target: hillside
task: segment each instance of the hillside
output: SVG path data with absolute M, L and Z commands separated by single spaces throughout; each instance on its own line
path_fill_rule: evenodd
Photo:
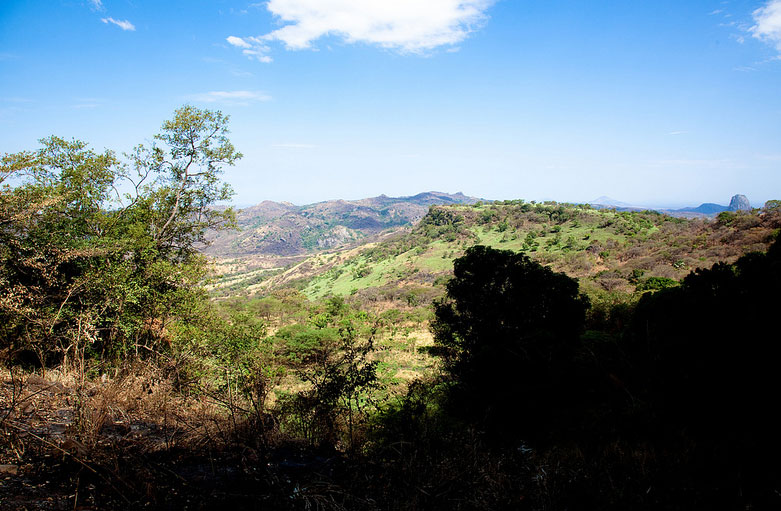
M 298 207 L 286 202 L 265 201 L 257 205 L 240 210 L 237 215 L 238 230 L 215 233 L 211 236 L 212 244 L 204 250 L 207 254 L 217 257 L 298 257 L 321 250 L 338 248 L 390 230 L 412 225 L 421 219 L 432 205 L 463 204 L 475 203 L 479 200 L 459 193 L 451 194 L 436 192 L 427 192 L 408 197 L 388 197 L 384 195 L 355 201 L 333 200 Z
M 383 297 L 417 302 L 442 293 L 441 283 L 451 274 L 453 261 L 469 246 L 477 244 L 525 252 L 540 262 L 579 279 L 584 289 L 599 292 L 621 291 L 631 293 L 636 289 L 676 281 L 696 268 L 709 267 L 719 261 L 733 261 L 746 252 L 765 250 L 781 223 L 781 215 L 776 211 L 742 212 L 723 212 L 717 220 L 677 218 L 651 211 L 627 212 L 594 209 L 588 206 L 550 203 L 538 204 L 507 200 L 501 203 L 439 206 L 433 208 L 414 229 L 371 243 L 347 249 L 318 253 L 291 267 L 250 271 L 235 261 L 221 264 L 222 275 L 213 288 L 216 295 L 261 294 L 292 285 L 312 299 L 332 295 L 355 295 L 371 300 Z

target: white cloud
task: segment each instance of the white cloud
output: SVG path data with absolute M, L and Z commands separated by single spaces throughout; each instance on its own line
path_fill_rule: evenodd
M 759 39 L 773 45 L 781 53 L 781 0 L 769 0 L 764 6 L 754 11 L 753 16 L 755 23 L 749 30 L 755 38 Z
M 365 43 L 406 53 L 422 54 L 442 46 L 452 47 L 463 41 L 472 32 L 481 26 L 487 19 L 486 11 L 496 0 L 269 0 L 265 7 L 285 25 L 280 28 L 262 36 L 241 38 L 232 36 L 227 39 L 229 43 L 242 49 L 245 55 L 263 61 L 269 51 L 268 42 L 279 41 L 289 49 L 298 50 L 311 48 L 314 41 L 327 36 L 339 37 L 348 44 Z
M 270 51 L 270 49 L 262 38 L 254 37 L 250 37 L 242 38 L 234 36 L 230 36 L 225 39 L 231 45 L 242 49 L 242 53 L 250 58 L 261 62 L 268 63 L 272 62 L 273 59 L 266 54 Z
M 251 44 L 245 41 L 241 38 L 233 36 L 230 36 L 226 38 L 227 42 L 232 45 L 241 48 L 251 48 L 252 46 Z
M 211 91 L 209 92 L 192 95 L 189 99 L 196 102 L 213 103 L 220 103 L 239 106 L 246 106 L 252 103 L 257 102 L 270 101 L 272 97 L 260 91 Z
M 89 0 L 89 2 L 94 10 L 101 11 L 105 9 L 103 5 L 102 0 Z
M 116 20 L 110 17 L 106 18 L 102 18 L 101 21 L 106 24 L 110 23 L 115 25 L 119 27 L 125 31 L 135 31 L 136 29 L 134 25 L 130 22 L 126 20 Z

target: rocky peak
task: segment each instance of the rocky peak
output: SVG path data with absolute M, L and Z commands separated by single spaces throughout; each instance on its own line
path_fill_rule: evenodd
M 752 209 L 749 201 L 746 196 L 741 194 L 737 194 L 732 197 L 729 206 L 729 210 L 734 211 L 749 211 Z

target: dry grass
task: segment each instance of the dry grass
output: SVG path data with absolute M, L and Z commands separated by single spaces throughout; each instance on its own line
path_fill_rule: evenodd
M 38 374 L 6 369 L 0 369 L 0 463 L 11 467 L 20 475 L 11 480 L 0 481 L 0 509 L 34 508 L 73 509 L 87 500 L 95 507 L 121 508 L 158 499 L 186 499 L 185 489 L 189 483 L 189 463 L 197 463 L 200 472 L 202 461 L 188 461 L 179 468 L 176 461 L 183 458 L 200 460 L 204 455 L 218 463 L 224 453 L 237 453 L 259 461 L 264 447 L 274 434 L 273 423 L 264 422 L 265 415 L 254 414 L 246 402 L 226 402 L 222 396 L 183 392 L 163 368 L 138 363 L 124 369 L 111 379 L 107 375 L 89 380 L 72 371 L 49 370 L 45 378 Z M 164 488 L 177 488 L 169 495 Z
M 2 369 L 2 386 L 0 397 L 0 427 L 10 442 L 10 450 L 23 453 L 24 449 L 13 446 L 34 444 L 37 439 L 42 446 L 53 448 L 77 444 L 82 455 L 111 446 L 133 446 L 147 453 L 182 448 L 192 448 L 209 444 L 215 448 L 231 441 L 235 426 L 242 421 L 234 416 L 246 407 L 246 403 L 234 403 L 233 409 L 218 396 L 189 394 L 178 391 L 174 380 L 164 375 L 164 370 L 149 364 L 134 364 L 111 378 L 104 376 L 88 381 L 73 372 L 48 371 L 46 378 L 34 373 L 22 373 L 17 370 Z

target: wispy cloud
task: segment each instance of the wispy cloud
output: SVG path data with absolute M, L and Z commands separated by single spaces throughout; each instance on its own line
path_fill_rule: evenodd
M 686 134 L 688 133 L 688 131 L 682 130 L 678 130 L 676 131 L 672 131 L 667 134 L 670 135 L 674 135 L 672 136 Z
M 759 154 L 761 155 L 757 155 L 757 159 L 763 161 L 777 162 L 781 162 L 781 154 Z
M 654 168 L 674 168 L 689 169 L 693 168 L 706 169 L 728 169 L 741 168 L 743 167 L 732 159 L 671 159 L 669 160 L 661 160 L 649 162 L 647 166 Z
M 753 17 L 755 24 L 749 28 L 749 32 L 756 38 L 774 46 L 781 53 L 781 0 L 770 0 L 762 7 L 753 11 Z
M 252 103 L 268 101 L 272 99 L 270 95 L 260 91 L 210 91 L 210 92 L 195 94 L 187 98 L 193 101 L 205 103 L 219 103 L 238 106 L 246 106 Z
M 101 104 L 97 103 L 81 103 L 70 106 L 73 109 L 78 109 L 76 110 L 87 109 L 92 109 L 97 108 L 101 106 Z
M 269 0 L 265 7 L 284 24 L 281 28 L 257 37 L 227 37 L 228 43 L 241 49 L 248 57 L 263 61 L 270 61 L 268 42 L 277 41 L 283 43 L 287 49 L 299 50 L 312 48 L 313 43 L 322 37 L 335 36 L 350 44 L 369 44 L 405 53 L 423 54 L 440 47 L 453 47 L 464 40 L 487 20 L 487 10 L 496 0 L 392 0 Z
M 106 24 L 114 24 L 120 28 L 124 31 L 135 31 L 136 27 L 128 20 L 117 20 L 111 17 L 103 18 L 102 17 L 101 21 Z
M 13 96 L 9 97 L 4 97 L 0 98 L 1 101 L 11 103 L 31 103 L 35 101 L 33 100 L 28 98 L 16 96 Z
M 87 109 L 93 109 L 98 108 L 104 106 L 106 102 L 104 99 L 92 97 L 82 97 L 80 98 L 74 98 L 74 104 L 72 104 L 70 108 L 78 110 Z
M 92 9 L 98 11 L 102 11 L 106 9 L 103 5 L 102 0 L 89 0 Z
M 246 71 L 239 69 L 230 69 L 230 74 L 237 77 L 250 77 L 254 76 L 254 73 Z
M 242 49 L 242 53 L 251 59 L 266 63 L 272 62 L 274 60 L 266 53 L 270 52 L 270 48 L 261 37 L 250 37 L 242 38 L 234 36 L 228 36 L 225 40 L 233 46 Z
M 273 144 L 272 146 L 273 148 L 294 149 L 313 149 L 318 146 L 312 144 L 296 143 L 281 143 L 279 144 Z

